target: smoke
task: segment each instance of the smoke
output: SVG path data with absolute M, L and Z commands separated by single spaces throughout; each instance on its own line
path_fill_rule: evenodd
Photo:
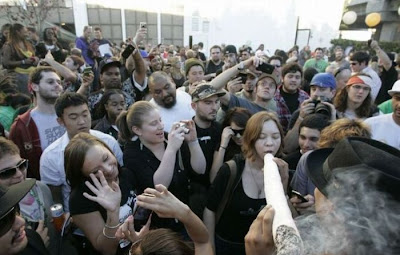
M 399 201 L 394 200 L 392 196 L 385 191 L 388 187 L 387 182 L 383 181 L 382 175 L 377 172 L 367 168 L 363 168 L 358 166 L 351 169 L 335 169 L 333 180 L 326 190 L 328 195 L 329 200 L 333 205 L 333 209 L 329 208 L 325 208 L 326 212 L 308 216 L 302 216 L 296 219 L 296 224 L 303 239 L 305 251 L 305 254 L 350 254 L 354 255 L 369 254 L 400 254 L 400 205 Z

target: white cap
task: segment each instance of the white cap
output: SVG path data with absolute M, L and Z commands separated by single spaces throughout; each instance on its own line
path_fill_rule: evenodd
M 400 93 L 400 80 L 397 80 L 394 84 L 391 90 L 388 91 L 388 93 L 391 97 L 392 96 L 396 93 Z

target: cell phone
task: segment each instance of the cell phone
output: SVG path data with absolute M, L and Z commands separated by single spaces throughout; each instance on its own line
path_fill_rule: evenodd
M 291 190 L 293 191 L 291 193 L 302 201 L 302 203 L 307 202 L 308 202 L 308 198 L 307 200 L 302 194 L 295 190 Z
M 146 29 L 147 27 L 147 23 L 145 22 L 140 22 L 140 28 L 142 29 Z
M 83 75 L 88 75 L 91 71 L 92 73 L 92 68 L 90 67 L 85 67 L 83 71 Z
M 136 205 L 135 206 L 132 216 L 133 214 L 134 220 L 134 227 L 136 231 L 140 231 L 141 228 L 146 224 L 148 220 L 151 215 L 152 211 Z
M 236 76 L 238 77 L 242 78 L 241 79 L 242 84 L 245 84 L 247 79 L 247 74 L 245 73 L 240 73 Z
M 135 48 L 132 44 L 128 44 L 127 46 L 121 55 L 126 59 L 130 56 L 135 49 Z
M 257 67 L 256 66 L 256 70 L 261 71 L 264 73 L 271 74 L 272 74 L 275 68 L 276 67 L 267 63 L 263 63 Z

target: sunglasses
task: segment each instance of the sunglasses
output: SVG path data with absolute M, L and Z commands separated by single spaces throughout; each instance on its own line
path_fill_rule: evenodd
M 0 219 L 0 237 L 6 234 L 12 227 L 15 221 L 17 215 L 19 215 L 20 209 L 19 211 L 19 206 L 18 204 L 12 208 L 1 218 Z
M 244 129 L 239 130 L 231 129 L 233 132 L 235 137 L 240 138 L 242 135 L 243 137 Z
M 14 167 L 7 168 L 0 170 L 0 179 L 7 179 L 15 175 L 17 170 L 23 171 L 27 170 L 28 166 L 28 162 L 30 162 L 26 159 L 23 159 Z
M 350 65 L 356 65 L 360 63 L 357 62 L 351 62 Z

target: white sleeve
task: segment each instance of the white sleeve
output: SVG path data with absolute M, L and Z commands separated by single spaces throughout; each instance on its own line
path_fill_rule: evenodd
M 64 183 L 63 176 L 65 180 L 65 178 L 64 168 L 60 169 L 57 163 L 58 158 L 53 155 L 54 157 L 50 156 L 52 154 L 45 150 L 41 156 L 40 161 L 40 172 L 41 180 L 43 183 L 55 186 L 59 186 L 63 184 Z

